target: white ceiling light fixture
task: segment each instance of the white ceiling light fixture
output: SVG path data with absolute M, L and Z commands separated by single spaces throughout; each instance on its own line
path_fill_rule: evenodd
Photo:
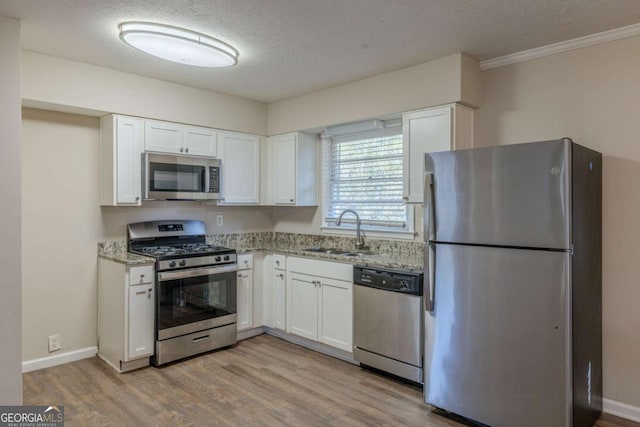
M 166 60 L 193 66 L 214 68 L 229 67 L 238 63 L 238 51 L 228 44 L 209 36 L 182 28 L 166 25 L 153 23 L 133 22 L 122 22 L 118 27 L 120 31 L 119 37 L 125 43 L 141 51 Z

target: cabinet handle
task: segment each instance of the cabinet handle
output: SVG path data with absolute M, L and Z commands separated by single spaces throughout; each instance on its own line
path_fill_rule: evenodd
M 184 152 L 184 148 L 181 147 L 179 150 L 180 152 Z
M 138 291 L 137 290 L 136 295 L 141 295 L 146 293 L 148 291 Z
M 152 291 L 151 287 L 149 290 L 148 288 L 148 298 L 151 298 Z
M 280 278 L 284 279 L 284 275 L 283 274 L 280 274 L 276 275 L 276 277 L 280 277 Z
M 189 151 L 189 149 L 187 148 L 185 148 L 185 152 L 188 153 Z
M 278 259 L 276 262 L 277 265 L 280 265 L 280 261 Z
M 238 274 L 238 278 L 247 278 L 248 276 L 249 275 Z

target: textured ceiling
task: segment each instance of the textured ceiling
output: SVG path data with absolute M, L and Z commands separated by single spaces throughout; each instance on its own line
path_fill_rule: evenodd
M 271 102 L 329 87 L 459 52 L 466 52 L 480 59 L 488 59 L 640 22 L 640 0 L 135 0 L 0 0 L 0 15 L 22 20 L 22 44 L 24 49 L 178 83 L 267 102 Z M 118 39 L 117 24 L 127 20 L 151 21 L 183 27 L 202 32 L 232 44 L 240 51 L 239 65 L 228 69 L 201 69 L 168 62 L 148 56 L 125 45 Z

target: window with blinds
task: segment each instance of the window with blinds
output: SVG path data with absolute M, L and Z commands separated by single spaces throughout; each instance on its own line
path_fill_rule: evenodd
M 325 142 L 325 155 L 328 160 L 325 164 L 325 174 L 328 178 L 325 182 L 325 218 L 327 225 L 332 226 L 342 211 L 346 209 L 352 209 L 358 212 L 363 225 L 370 229 L 381 229 L 401 231 L 408 229 L 408 209 L 402 200 L 403 184 L 403 141 L 400 127 L 396 128 L 356 135 L 334 137 Z M 346 214 L 343 220 L 346 223 L 355 223 L 355 216 Z

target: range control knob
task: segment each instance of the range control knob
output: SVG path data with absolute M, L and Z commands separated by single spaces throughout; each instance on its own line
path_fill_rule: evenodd
M 180 266 L 186 266 L 187 263 L 186 260 L 181 260 L 179 263 Z
M 169 267 L 173 268 L 174 267 L 176 266 L 176 262 L 175 261 L 171 261 L 169 265 Z
M 215 259 L 216 262 L 220 262 L 222 258 L 220 256 L 216 256 Z
M 404 291 L 410 290 L 409 289 L 408 280 L 401 280 L 400 283 L 400 289 Z
M 225 261 L 231 260 L 230 259 L 229 255 L 225 255 L 224 258 Z

